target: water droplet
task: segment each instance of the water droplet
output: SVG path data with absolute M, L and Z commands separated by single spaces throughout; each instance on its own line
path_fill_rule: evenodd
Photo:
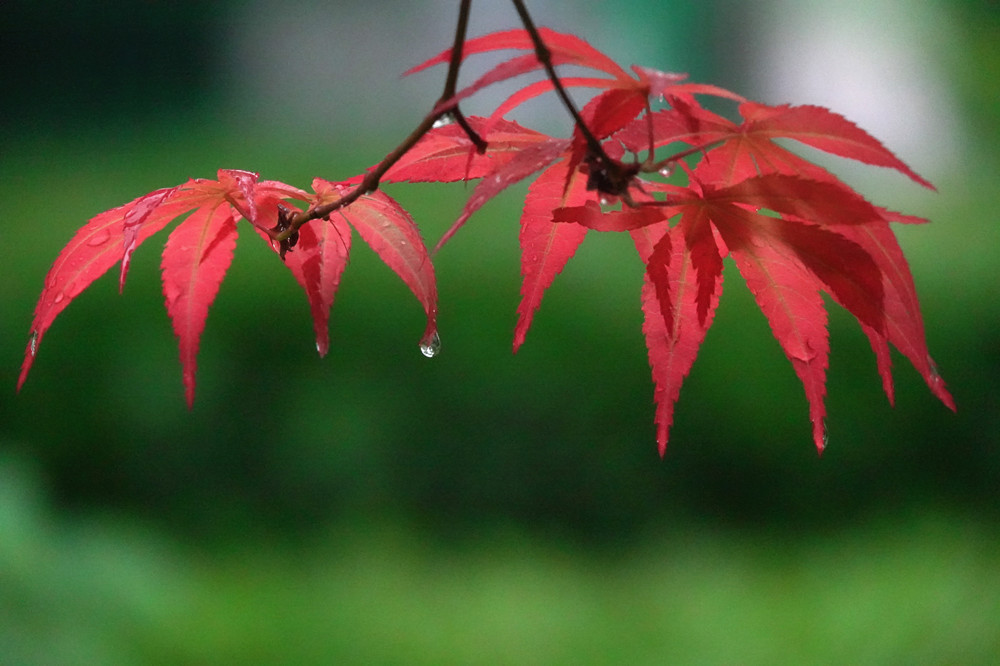
M 817 351 L 806 341 L 797 346 L 791 345 L 786 351 L 792 361 L 799 361 L 803 363 L 811 363 L 818 355 Z
M 453 120 L 451 116 L 446 114 L 440 117 L 432 123 L 432 128 L 436 129 L 444 127 L 451 124 Z
M 937 365 L 933 359 L 929 355 L 927 359 L 929 364 L 930 374 L 930 378 L 933 383 L 937 384 L 943 381 L 941 376 Z
M 610 199 L 604 196 L 601 196 L 599 201 L 601 206 L 606 206 L 610 205 Z
M 824 419 L 823 423 L 822 444 L 822 448 L 820 451 L 821 454 L 824 449 L 825 450 L 829 442 L 829 432 L 826 420 Z
M 58 304 L 64 300 L 65 298 L 65 293 L 61 291 L 55 297 L 53 301 L 54 304 Z
M 436 356 L 440 352 L 441 346 L 441 340 L 439 335 L 436 330 L 429 336 L 424 338 L 420 344 L 420 351 L 425 357 L 432 358 Z
M 86 241 L 88 246 L 96 247 L 105 244 L 111 237 L 110 233 L 106 230 L 100 230 L 96 232 Z
M 673 174 L 675 167 L 675 163 L 671 162 L 663 166 L 659 171 L 660 175 L 665 178 L 669 178 Z
M 29 342 L 29 352 L 32 357 L 36 355 L 39 336 L 38 331 L 32 331 L 30 335 Z

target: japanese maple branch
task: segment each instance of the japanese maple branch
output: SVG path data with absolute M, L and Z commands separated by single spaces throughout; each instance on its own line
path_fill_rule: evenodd
M 311 220 L 325 218 L 338 209 L 348 206 L 362 196 L 378 189 L 382 177 L 397 162 L 444 116 L 451 116 L 464 131 L 480 153 L 486 152 L 487 143 L 469 124 L 456 103 L 440 106 L 455 97 L 472 0 L 461 0 L 457 25 L 444 89 L 434 108 L 399 145 L 374 167 L 367 171 L 360 183 L 338 200 L 319 206 L 312 207 L 289 218 L 279 217 L 278 227 L 270 231 L 272 238 L 282 244 L 282 253 L 290 247 L 299 228 Z M 551 55 L 522 0 L 512 0 L 520 18 L 534 45 L 537 57 L 587 145 L 589 160 L 593 167 L 588 185 L 605 193 L 626 196 L 629 183 L 638 171 L 638 165 L 624 165 L 609 157 L 580 114 L 555 71 Z
M 541 37 L 527 9 L 522 0 L 512 0 L 521 20 L 533 43 L 538 61 L 540 62 L 553 85 L 564 106 L 573 119 L 577 127 L 586 141 L 589 149 L 599 155 L 604 153 L 603 149 L 599 142 L 589 129 L 564 87 L 555 70 L 552 62 L 551 53 Z
M 271 232 L 272 238 L 282 244 L 283 251 L 290 245 L 290 240 L 300 227 L 311 220 L 325 218 L 335 211 L 352 203 L 362 196 L 378 189 L 382 177 L 397 162 L 444 116 L 451 116 L 464 131 L 480 153 L 486 152 L 487 142 L 471 127 L 455 102 L 450 105 L 428 114 L 400 144 L 372 169 L 368 170 L 360 183 L 338 200 L 300 212 L 290 219 L 279 219 L 279 226 Z M 437 109 L 440 104 L 455 97 L 459 71 L 461 65 L 471 5 L 471 0 L 461 0 L 454 41 L 450 56 L 449 67 L 443 92 L 440 98 L 433 108 Z
M 525 5 L 523 0 L 512 0 L 521 20 L 533 43 L 537 57 L 553 85 L 564 106 L 574 121 L 576 127 L 583 137 L 587 145 L 590 161 L 597 167 L 596 172 L 592 170 L 588 185 L 604 193 L 618 195 L 626 194 L 628 186 L 639 168 L 633 166 L 621 164 L 607 155 L 600 142 L 593 134 L 580 114 L 555 71 L 550 52 L 540 35 Z

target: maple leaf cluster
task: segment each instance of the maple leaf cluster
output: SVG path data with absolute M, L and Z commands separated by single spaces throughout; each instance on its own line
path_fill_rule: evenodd
M 657 439 L 661 456 L 665 450 L 676 400 L 712 320 L 722 291 L 723 259 L 733 259 L 804 387 L 816 448 L 825 447 L 825 380 L 829 347 L 823 292 L 855 316 L 870 341 L 888 400 L 894 402 L 890 342 L 914 365 L 936 397 L 953 410 L 955 406 L 928 352 L 914 282 L 889 223 L 918 223 L 926 220 L 876 207 L 832 174 L 775 142 L 787 138 L 835 155 L 897 170 L 924 187 L 934 188 L 871 136 L 835 112 L 816 106 L 763 105 L 714 86 L 687 82 L 686 76 L 633 66 L 631 74 L 578 37 L 540 29 L 553 65 L 570 64 L 591 69 L 596 75 L 560 78 L 562 87 L 595 90 L 570 138 L 554 138 L 505 119 L 508 113 L 527 100 L 558 88 L 552 77 L 523 86 L 487 116 L 432 128 L 383 173 L 381 182 L 431 182 L 478 181 L 458 219 L 436 245 L 443 246 L 482 205 L 508 187 L 532 176 L 520 221 L 522 286 L 513 343 L 515 352 L 523 342 L 545 292 L 590 231 L 630 233 L 646 271 L 641 296 L 643 327 L 655 389 Z M 291 221 L 304 212 L 335 204 L 363 181 L 363 175 L 337 182 L 315 179 L 309 192 L 244 171 L 220 170 L 216 180 L 194 179 L 177 187 L 158 190 L 92 218 L 62 251 L 48 275 L 36 310 L 18 386 L 23 385 L 43 337 L 57 315 L 98 277 L 119 263 L 122 289 L 134 249 L 177 217 L 189 214 L 169 235 L 162 254 L 163 293 L 179 346 L 187 401 L 193 402 L 197 351 L 207 314 L 232 259 L 239 223 L 244 221 L 278 254 L 308 296 L 320 356 L 329 350 L 328 315 L 349 254 L 353 228 L 416 295 L 428 318 L 420 348 L 430 357 L 438 350 L 436 284 L 431 257 L 410 214 L 383 191 L 368 192 L 322 218 L 295 227 Z M 518 52 L 433 109 L 439 117 L 484 87 L 543 67 L 528 31 L 511 29 L 466 41 L 462 57 L 503 49 Z M 702 106 L 697 96 L 725 98 L 737 104 L 740 121 L 734 122 Z M 407 72 L 450 62 L 450 49 Z

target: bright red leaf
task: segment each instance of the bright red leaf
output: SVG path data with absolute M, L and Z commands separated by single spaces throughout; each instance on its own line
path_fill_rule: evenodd
M 640 257 L 647 267 L 641 298 L 644 321 L 643 327 L 655 389 L 657 439 L 660 456 L 665 453 L 675 405 L 684 379 L 690 371 L 708 329 L 711 325 L 722 288 L 722 271 L 710 275 L 711 288 L 703 314 L 699 313 L 701 290 L 691 251 L 680 225 L 670 228 L 665 221 L 631 231 Z
M 170 235 L 164 248 L 161 268 L 166 307 L 179 343 L 186 397 L 189 407 L 194 403 L 196 360 L 200 338 L 210 306 L 214 300 L 222 280 L 231 263 L 237 234 L 232 208 L 221 200 L 201 207 L 181 223 Z
M 578 224 L 557 224 L 553 218 L 553 210 L 569 206 L 578 206 L 594 196 L 586 191 L 586 179 L 579 171 L 567 175 L 568 163 L 564 160 L 545 170 L 530 186 L 521 221 L 520 233 L 522 285 L 520 303 L 517 310 L 518 318 L 514 334 L 513 348 L 516 353 L 523 342 L 545 292 L 585 238 L 587 228 Z

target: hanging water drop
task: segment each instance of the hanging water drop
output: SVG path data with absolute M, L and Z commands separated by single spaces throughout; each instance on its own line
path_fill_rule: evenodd
M 446 126 L 452 123 L 453 121 L 452 117 L 448 114 L 443 115 L 433 122 L 432 127 L 434 129 L 438 129 Z
M 439 335 L 435 329 L 431 335 L 424 338 L 420 344 L 420 351 L 425 357 L 432 358 L 436 356 L 440 352 L 441 346 L 441 340 Z
M 665 178 L 669 178 L 673 174 L 675 166 L 674 162 L 671 162 L 660 168 L 658 172 L 661 176 Z

